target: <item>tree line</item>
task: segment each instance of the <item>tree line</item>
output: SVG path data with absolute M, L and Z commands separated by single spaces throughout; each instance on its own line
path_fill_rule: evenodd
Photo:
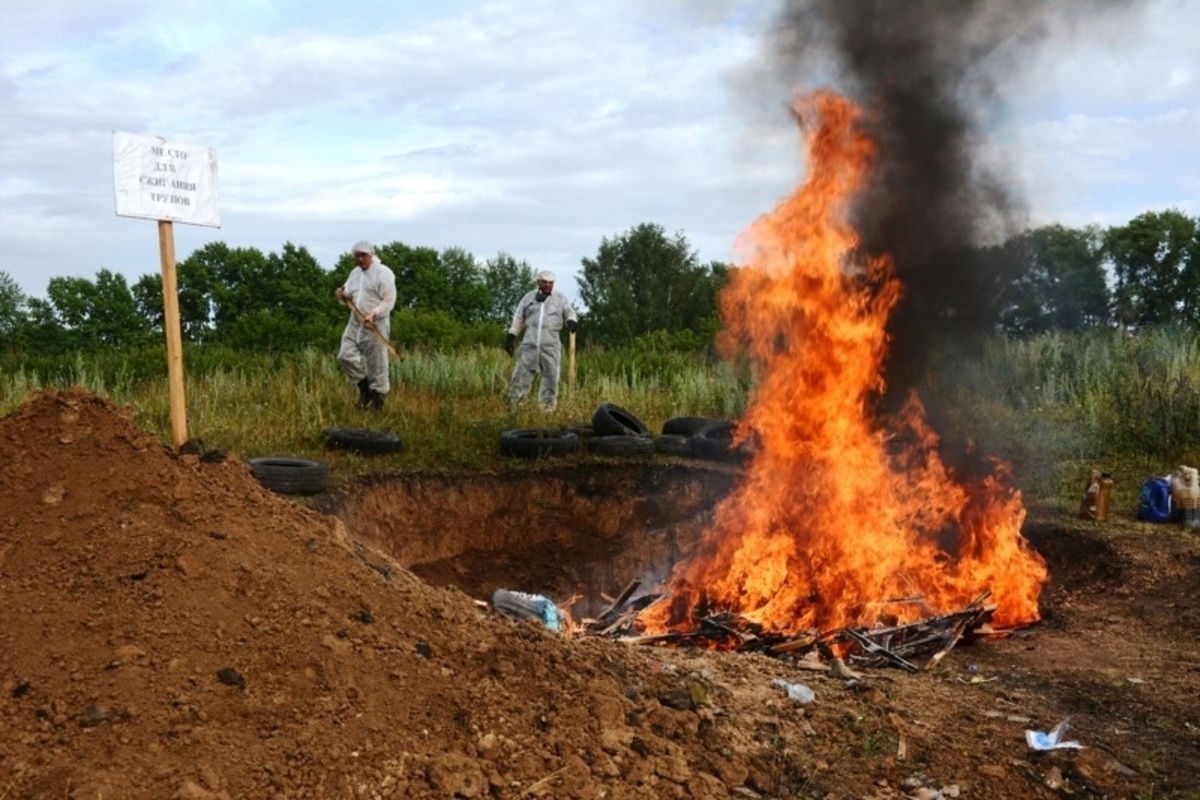
M 1056 225 L 1030 230 L 983 254 L 984 258 L 1009 275 L 1009 290 L 997 299 L 997 327 L 1009 334 L 1030 335 L 1051 331 L 1075 331 L 1100 327 L 1142 328 L 1176 324 L 1200 328 L 1200 218 L 1190 217 L 1177 210 L 1143 213 L 1124 226 L 1071 229 Z
M 999 245 L 972 249 L 961 256 L 963 272 L 988 271 L 990 285 L 1003 287 L 991 301 L 983 327 L 1012 336 L 1113 327 L 1137 328 L 1173 324 L 1200 327 L 1200 219 L 1174 210 L 1143 213 L 1124 226 L 1075 228 L 1053 225 L 1028 230 Z M 347 314 L 332 294 L 355 266 L 348 251 L 325 271 L 304 247 L 287 242 L 277 254 L 215 242 L 198 249 L 176 266 L 182 335 L 188 343 L 273 352 L 334 346 Z M 660 225 L 644 223 L 602 240 L 594 256 L 582 258 L 578 284 L 582 342 L 591 346 L 619 347 L 640 341 L 675 349 L 707 348 L 720 324 L 717 298 L 735 267 L 719 262 L 702 263 L 682 232 L 669 236 Z M 395 271 L 398 295 L 392 337 L 406 347 L 499 344 L 516 303 L 534 284 L 535 267 L 504 252 L 482 262 L 463 248 L 435 249 L 394 242 L 376 247 L 378 257 Z M 161 275 L 144 275 L 130 286 L 121 274 L 102 267 L 94 278 L 52 277 L 45 298 L 26 297 L 8 274 L 0 270 L 0 349 L 10 354 L 33 352 L 44 355 L 141 347 L 162 342 L 163 308 Z

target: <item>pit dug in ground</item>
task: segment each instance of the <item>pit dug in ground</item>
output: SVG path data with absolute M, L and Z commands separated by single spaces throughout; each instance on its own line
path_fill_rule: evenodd
M 1100 526 L 1054 510 L 1033 510 L 1023 533 L 1049 564 L 1051 579 L 1041 598 L 1042 621 L 1007 638 L 961 642 L 941 665 L 913 675 L 887 668 L 862 670 L 862 679 L 832 686 L 828 675 L 805 676 L 803 660 L 649 646 L 633 648 L 652 654 L 676 651 L 670 658 L 719 659 L 711 663 L 734 664 L 742 682 L 755 673 L 765 684 L 773 673 L 817 687 L 818 700 L 838 704 L 841 723 L 863 735 L 853 755 L 823 746 L 809 721 L 823 713 L 812 707 L 792 709 L 809 735 L 780 746 L 810 748 L 820 769 L 833 769 L 839 758 L 873 754 L 907 777 L 877 778 L 873 797 L 1025 796 L 1036 797 L 1200 797 L 1200 717 L 1189 699 L 1200 687 L 1200 617 L 1195 598 L 1200 586 L 1200 548 L 1195 535 L 1176 528 L 1139 523 L 1130 515 Z M 600 613 L 633 579 L 651 592 L 710 523 L 713 506 L 735 485 L 737 470 L 648 463 L 580 466 L 543 473 L 512 475 L 399 475 L 369 479 L 331 503 L 327 511 L 342 519 L 353 536 L 387 553 L 430 585 L 455 588 L 480 601 L 499 587 L 546 595 L 581 619 Z M 1083 748 L 1035 753 L 1027 744 L 1025 731 L 1048 731 L 1064 719 L 1070 723 L 1064 739 L 1079 741 Z M 926 771 L 945 758 L 957 763 L 954 779 L 932 779 Z M 814 779 L 814 797 L 848 797 Z M 913 761 L 913 742 L 926 753 L 924 767 Z
M 729 491 L 737 474 L 734 470 L 648 462 L 611 465 L 580 465 L 543 474 L 497 475 L 401 475 L 374 477 L 351 491 L 326 510 L 344 520 L 349 531 L 364 544 L 384 552 L 432 586 L 454 588 L 484 602 L 498 589 L 545 596 L 570 615 L 575 633 L 607 633 L 633 641 L 641 631 L 636 610 L 660 595 L 663 580 L 678 561 L 684 560 L 711 519 L 713 505 Z M 979 606 L 901 628 L 857 629 L 790 636 L 759 628 L 738 615 L 720 613 L 704 618 L 692 629 L 643 639 L 717 649 L 753 650 L 798 656 L 820 649 L 828 659 L 834 646 L 853 663 L 878 666 L 888 662 L 914 672 L 918 668 L 905 657 L 928 658 L 952 647 L 988 616 Z
M 598 614 L 634 579 L 652 588 L 708 526 L 713 505 L 730 490 L 736 473 L 723 467 L 697 468 L 677 464 L 649 463 L 622 465 L 582 465 L 540 474 L 396 475 L 367 479 L 325 509 L 342 520 L 354 536 L 385 553 L 431 585 L 457 589 L 476 599 L 487 600 L 497 588 L 545 595 L 563 606 L 577 619 Z

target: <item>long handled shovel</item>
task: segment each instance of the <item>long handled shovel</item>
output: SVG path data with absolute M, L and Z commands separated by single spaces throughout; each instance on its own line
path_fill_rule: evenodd
M 404 357 L 392 342 L 385 337 L 376 327 L 373 322 L 368 321 L 364 315 L 349 296 L 345 296 L 341 299 L 349 306 L 355 316 L 363 325 L 368 330 L 382 343 L 385 345 L 391 355 L 398 361 L 403 361 Z

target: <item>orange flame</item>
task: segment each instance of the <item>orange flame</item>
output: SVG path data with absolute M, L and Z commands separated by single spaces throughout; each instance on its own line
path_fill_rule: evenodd
M 809 174 L 802 187 L 742 235 L 753 251 L 721 298 L 726 327 L 720 344 L 726 355 L 745 352 L 757 373 L 756 387 L 737 435 L 744 441 L 753 430 L 757 448 L 738 488 L 718 505 L 714 522 L 688 559 L 676 565 L 667 587 L 670 593 L 640 613 L 639 622 L 650 632 L 693 627 L 701 615 L 731 610 L 773 632 L 827 631 L 852 625 L 897 624 L 960 610 L 989 589 L 997 628 L 1026 624 L 1038 619 L 1037 598 L 1047 574 L 1043 560 L 1020 537 L 1025 507 L 1004 466 L 992 461 L 982 478 L 958 474 L 937 457 L 937 435 L 926 425 L 923 407 L 914 394 L 898 419 L 885 423 L 871 419 L 870 406 L 885 387 L 881 369 L 887 349 L 886 320 L 903 295 L 889 260 L 852 261 L 858 239 L 846 220 L 847 201 L 862 182 L 876 150 L 858 123 L 862 114 L 847 100 L 829 93 L 816 93 L 797 109 L 799 118 L 817 123 L 804 128 L 809 150 Z M 893 601 L 918 596 L 921 603 Z

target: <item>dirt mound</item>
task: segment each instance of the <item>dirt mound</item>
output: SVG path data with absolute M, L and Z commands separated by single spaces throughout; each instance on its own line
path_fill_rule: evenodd
M 134 426 L 131 415 L 90 394 L 46 392 L 0 423 L 0 600 L 7 620 L 1 635 L 0 787 L 10 796 L 147 797 L 354 797 L 466 797 L 517 794 L 546 779 L 547 796 L 591 796 L 610 783 L 609 796 L 634 796 L 640 780 L 626 780 L 632 762 L 645 762 L 644 775 L 705 796 L 704 784 L 719 781 L 665 737 L 628 721 L 636 712 L 651 718 L 656 701 L 635 699 L 645 682 L 633 672 L 647 661 L 605 643 L 567 642 L 531 624 L 517 625 L 491 617 L 464 595 L 431 588 L 382 557 L 351 546 L 339 522 L 263 490 L 241 463 L 173 455 Z
M 1195 630 L 1176 630 L 1176 647 L 1120 629 L 1162 693 L 1130 711 L 1151 720 L 1104 721 L 1135 688 L 1108 672 L 1086 676 L 1105 691 L 1090 707 L 1078 696 L 1089 691 L 1060 653 L 1054 677 L 1037 673 L 1031 644 L 1010 641 L 951 654 L 936 673 L 872 675 L 855 685 L 762 656 L 634 648 L 604 640 L 569 638 L 497 617 L 458 591 L 434 588 L 350 537 L 340 520 L 263 490 L 240 461 L 171 453 L 135 425 L 132 414 L 82 391 L 42 392 L 0 426 L 0 798 L 464 797 L 647 798 L 934 796 L 951 785 L 967 797 L 1050 796 L 1042 779 L 1057 770 L 1076 792 L 1108 786 L 1113 797 L 1180 787 L 1197 778 L 1195 724 L 1171 697 L 1193 698 L 1200 682 L 1194 662 L 1170 681 L 1164 664 L 1195 659 Z M 1091 749 L 1030 757 L 1021 738 L 1024 725 L 1046 729 L 1069 709 Z M 1083 608 L 1088 574 L 1077 574 L 1050 634 L 1063 641 L 1072 615 Z M 770 682 L 775 676 L 816 687 L 817 703 L 796 707 Z M 1184 591 L 1197 570 L 1194 560 L 1175 558 L 1172 591 Z M 1005 674 L 1001 684 L 962 682 L 968 657 L 984 675 Z M 1123 598 L 1107 614 L 1137 616 L 1133 598 Z M 1138 738 L 1106 733 L 1113 726 L 1133 728 Z M 1100 728 L 1112 744 L 1096 743 Z M 1163 614 L 1181 611 L 1164 601 Z

